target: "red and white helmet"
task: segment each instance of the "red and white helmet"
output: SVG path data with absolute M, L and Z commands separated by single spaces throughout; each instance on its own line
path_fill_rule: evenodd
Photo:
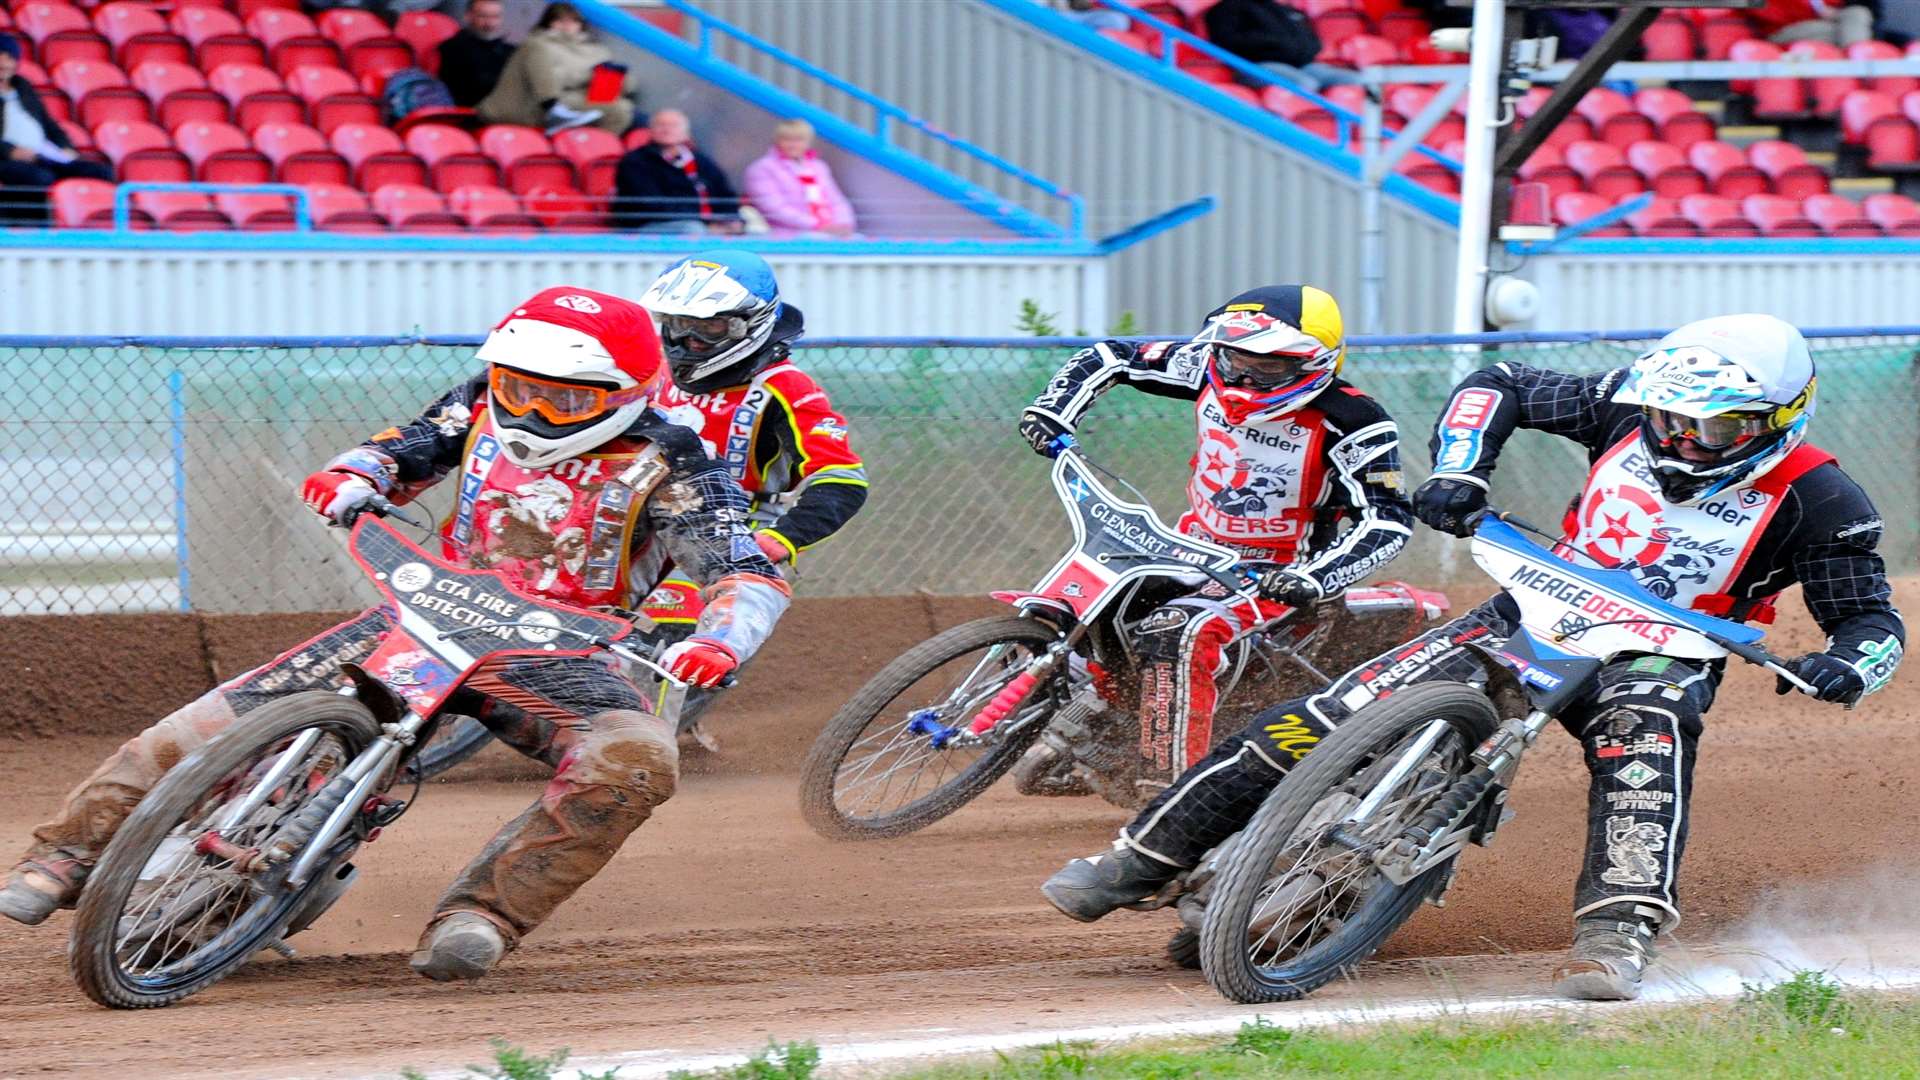
M 571 285 L 544 289 L 515 308 L 495 326 L 476 356 L 489 364 L 489 405 L 507 459 L 524 468 L 545 468 L 599 447 L 628 429 L 653 400 L 665 379 L 662 351 L 650 314 L 636 302 Z

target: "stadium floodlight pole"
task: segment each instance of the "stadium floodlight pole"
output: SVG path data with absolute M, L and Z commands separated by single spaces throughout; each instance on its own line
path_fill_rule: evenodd
M 1484 296 L 1490 234 L 1494 146 L 1500 126 L 1498 85 L 1505 58 L 1506 0 L 1475 0 L 1471 25 L 1469 66 L 1459 234 L 1457 251 L 1452 332 L 1460 334 L 1478 333 L 1484 329 Z

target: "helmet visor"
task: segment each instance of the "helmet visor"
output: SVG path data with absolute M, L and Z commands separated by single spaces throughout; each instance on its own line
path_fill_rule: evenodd
M 1753 439 L 1770 434 L 1774 431 L 1773 410 L 1729 412 L 1706 418 L 1691 417 L 1680 413 L 1649 406 L 1644 409 L 1650 428 L 1656 439 L 1662 446 L 1673 446 L 1684 440 L 1708 451 L 1721 452 L 1730 451 Z
M 1285 353 L 1259 354 L 1224 345 L 1216 345 L 1215 362 L 1222 381 L 1227 385 L 1262 390 L 1278 389 L 1297 382 L 1309 374 L 1309 366 L 1316 359 L 1317 353 Z
M 494 364 L 490 371 L 489 386 L 493 402 L 510 415 L 519 416 L 536 413 L 551 423 L 564 425 L 600 418 L 609 412 L 646 396 L 645 387 L 616 390 L 598 386 L 551 380 Z
M 667 314 L 660 317 L 662 332 L 691 353 L 697 355 L 706 355 L 719 351 L 722 347 L 745 338 L 748 331 L 747 320 L 737 315 L 723 315 L 704 317 Z

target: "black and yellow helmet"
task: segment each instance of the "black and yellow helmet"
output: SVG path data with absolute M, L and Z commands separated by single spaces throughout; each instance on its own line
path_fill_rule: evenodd
M 1303 407 L 1331 384 L 1343 365 L 1345 353 L 1344 324 L 1337 303 L 1329 293 L 1309 285 L 1271 285 L 1247 290 L 1208 314 L 1206 323 L 1194 341 L 1214 345 L 1208 379 L 1230 423 L 1239 424 L 1268 421 Z

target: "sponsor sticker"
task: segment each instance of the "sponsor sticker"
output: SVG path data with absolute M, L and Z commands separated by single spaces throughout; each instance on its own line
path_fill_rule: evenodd
M 395 568 L 389 579 L 389 583 L 397 592 L 410 593 L 416 592 L 432 583 L 432 570 L 424 563 L 416 561 L 404 563 Z
M 1659 772 L 1641 761 L 1635 760 L 1613 774 L 1615 779 L 1636 790 L 1643 788 L 1648 784 L 1659 778 Z

